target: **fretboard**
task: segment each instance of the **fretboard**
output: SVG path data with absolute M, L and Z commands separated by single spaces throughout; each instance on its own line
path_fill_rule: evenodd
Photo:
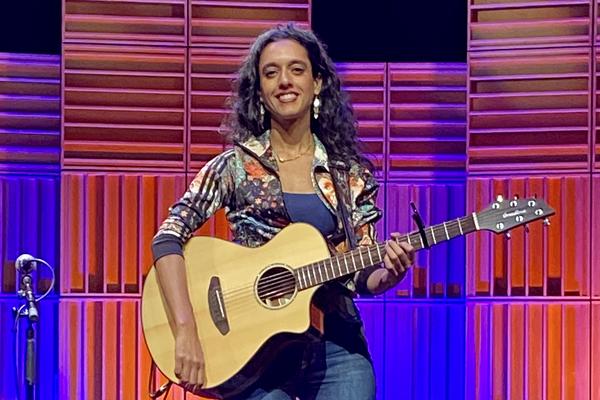
M 385 243 L 377 243 L 369 246 L 361 246 L 351 251 L 339 254 L 330 258 L 298 268 L 294 272 L 300 291 L 353 273 L 368 267 L 382 263 L 385 255 Z M 427 244 L 418 230 L 396 238 L 398 242 L 408 242 L 417 250 L 430 247 L 453 238 L 470 233 L 479 229 L 476 214 L 467 216 L 424 228 Z

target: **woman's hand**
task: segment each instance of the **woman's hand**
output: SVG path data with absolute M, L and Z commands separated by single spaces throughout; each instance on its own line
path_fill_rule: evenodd
M 193 393 L 202 387 L 205 381 L 205 369 L 203 352 L 197 333 L 195 324 L 187 324 L 177 328 L 175 336 L 175 374 L 180 381 L 180 385 L 187 390 Z
M 385 253 L 383 262 L 384 268 L 375 270 L 367 279 L 367 289 L 374 294 L 380 294 L 397 285 L 403 278 L 409 268 L 413 265 L 415 256 L 415 250 L 413 246 L 406 242 L 398 242 L 397 240 L 401 235 L 397 232 L 391 234 L 393 240 L 388 240 L 385 246 Z

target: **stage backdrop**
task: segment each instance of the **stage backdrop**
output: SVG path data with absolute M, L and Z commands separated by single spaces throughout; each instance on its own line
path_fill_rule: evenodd
M 392 232 L 413 230 L 408 203 L 414 200 L 429 225 L 485 208 L 498 194 L 543 197 L 558 211 L 548 229 L 537 223 L 514 231 L 511 240 L 481 232 L 419 252 L 415 266 L 404 282 L 383 297 L 359 300 L 377 373 L 379 399 L 600 399 L 600 362 L 591 357 L 600 351 L 600 251 L 600 216 L 593 206 L 600 203 L 600 140 L 597 131 L 597 0 L 520 2 L 471 0 L 469 11 L 469 48 L 467 64 L 338 64 L 338 68 L 358 114 L 361 139 L 378 169 L 381 190 L 378 202 L 387 212 L 378 227 L 382 239 Z M 169 205 L 182 193 L 199 168 L 226 146 L 218 132 L 234 73 L 254 36 L 283 20 L 310 27 L 310 3 L 304 0 L 258 2 L 189 0 L 64 1 L 63 57 L 15 54 L 0 54 L 0 256 L 3 264 L 0 273 L 0 398 L 14 398 L 15 335 L 23 345 L 24 327 L 14 335 L 11 307 L 19 305 L 14 261 L 23 251 L 45 259 L 56 268 L 59 276 L 53 295 L 43 301 L 38 329 L 39 399 L 146 399 L 150 360 L 140 331 L 139 302 L 142 282 L 151 262 L 149 244 Z M 199 233 L 228 237 L 223 214 L 206 223 Z M 49 274 L 40 270 L 37 290 L 48 288 Z M 169 399 L 195 398 L 175 388 Z

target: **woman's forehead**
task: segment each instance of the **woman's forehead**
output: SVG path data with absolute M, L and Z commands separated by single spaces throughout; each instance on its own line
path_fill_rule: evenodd
M 310 62 L 306 48 L 298 42 L 292 39 L 282 39 L 268 44 L 261 53 L 259 61 L 259 66 L 263 66 L 269 63 L 281 64 L 285 64 L 296 61 L 300 61 L 310 65 Z

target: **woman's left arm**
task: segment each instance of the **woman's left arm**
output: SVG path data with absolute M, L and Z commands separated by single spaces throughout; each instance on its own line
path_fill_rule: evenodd
M 357 273 L 355 277 L 356 288 L 359 294 L 375 295 L 380 294 L 397 285 L 404 277 L 408 269 L 414 263 L 415 249 L 408 243 L 399 241 L 400 233 L 391 233 L 392 239 L 386 242 L 383 264 L 368 268 Z M 351 176 L 350 183 L 350 189 L 352 193 L 355 206 L 352 217 L 355 229 L 358 246 L 368 246 L 376 243 L 377 235 L 375 224 L 381 217 L 382 213 L 376 204 L 376 200 L 379 184 L 374 177 L 368 170 L 364 169 L 357 179 Z

